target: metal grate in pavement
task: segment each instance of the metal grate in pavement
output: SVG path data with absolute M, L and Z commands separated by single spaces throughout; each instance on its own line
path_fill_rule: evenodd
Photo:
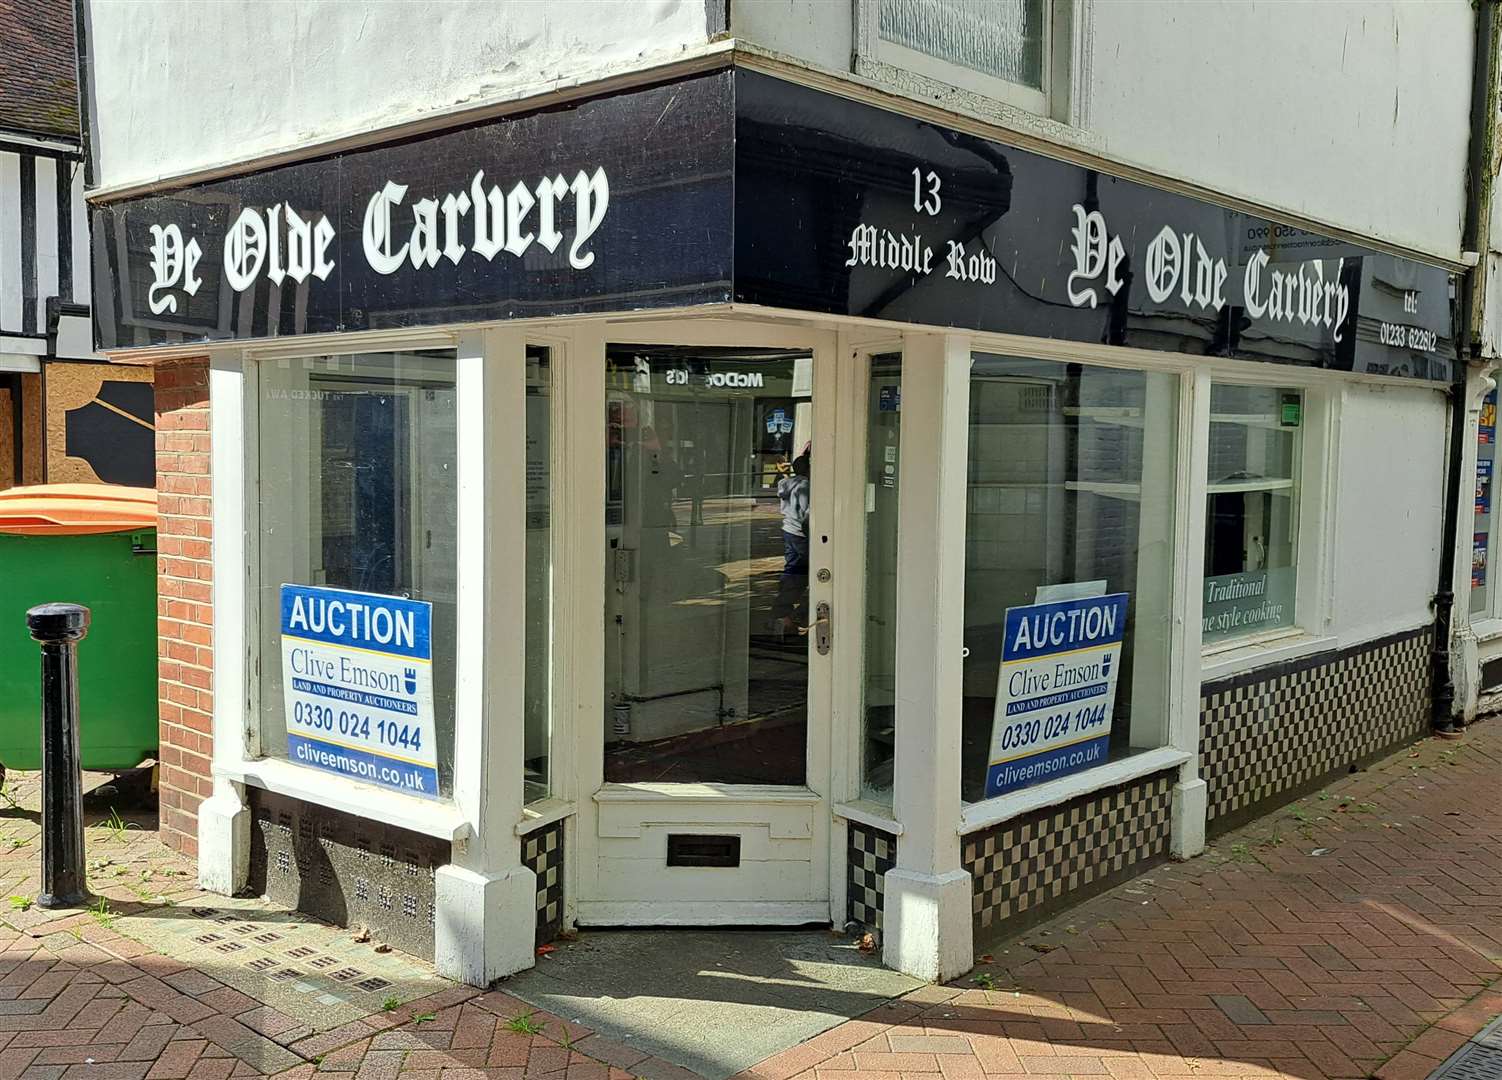
M 1471 1041 L 1502 1052 L 1502 1017 L 1490 1023 L 1479 1033 L 1473 1037 Z
M 1490 1024 L 1455 1052 L 1430 1075 L 1429 1080 L 1502 1080 L 1502 1017 Z

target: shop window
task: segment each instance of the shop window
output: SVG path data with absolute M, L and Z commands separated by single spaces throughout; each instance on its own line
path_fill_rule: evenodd
M 966 521 L 963 798 L 970 803 L 1095 767 L 1166 743 L 1179 379 L 1167 374 L 977 354 L 971 371 Z
M 1478 435 L 1471 556 L 1471 586 L 1469 610 L 1472 615 L 1487 619 L 1492 613 L 1492 598 L 1491 566 L 1496 517 L 1493 510 L 1495 491 L 1497 390 L 1493 389 L 1484 398 L 1478 420 Z
M 1203 641 L 1206 647 L 1295 626 L 1301 454 L 1305 399 L 1298 389 L 1214 383 L 1211 390 L 1203 609 Z
M 529 802 L 547 797 L 550 793 L 552 623 L 551 530 L 552 479 L 551 474 L 551 425 L 552 385 L 549 349 L 529 346 L 527 353 L 525 417 L 526 433 L 525 666 L 524 674 L 525 728 L 524 770 L 525 799 Z
M 607 348 L 605 614 L 605 781 L 614 783 L 695 782 L 802 785 L 806 779 L 810 627 L 809 590 L 811 539 L 822 494 L 812 489 L 813 360 L 806 351 L 611 345 Z
M 288 725 L 284 705 L 281 590 L 284 584 L 344 590 L 430 603 L 431 669 L 434 745 L 399 745 L 391 754 L 433 762 L 438 796 L 451 796 L 453 775 L 455 618 L 457 573 L 455 358 L 453 352 L 436 350 L 345 355 L 263 362 L 257 368 L 258 395 L 254 412 L 258 470 L 254 508 L 258 534 L 259 696 L 259 750 L 264 756 L 288 758 Z M 340 691 L 326 735 L 331 744 L 363 743 L 359 733 L 338 733 L 338 717 L 351 697 Z M 370 761 L 357 746 L 347 759 Z M 371 712 L 372 732 L 386 714 Z M 340 771 L 326 754 L 322 767 Z
M 893 785 L 896 648 L 896 586 L 898 487 L 902 359 L 900 353 L 871 358 L 868 400 L 865 555 L 866 561 L 865 594 L 864 718 L 862 766 L 862 797 L 891 806 Z
M 1071 5 L 1056 13 L 1054 0 L 860 0 L 857 6 L 858 68 L 879 78 L 899 72 L 1045 114 L 1050 107 L 1050 86 L 1060 65 L 1055 60 L 1056 17 L 1067 42 Z

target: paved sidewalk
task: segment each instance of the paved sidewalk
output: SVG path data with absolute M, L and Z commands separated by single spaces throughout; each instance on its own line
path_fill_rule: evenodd
M 752 1067 L 740 1080 L 958 1080 L 1013 1076 L 1143 1078 L 1247 1076 L 1425 1078 L 1502 1006 L 1502 720 L 1473 728 L 1463 743 L 1427 741 L 1223 839 L 1202 859 L 1161 868 L 1011 942 L 956 985 L 922 988 Z M 425 964 L 250 901 L 228 901 L 196 891 L 189 863 L 156 843 L 149 807 L 132 816 L 123 797 L 92 796 L 88 840 L 91 880 L 106 902 L 94 911 L 59 916 L 29 907 L 38 859 L 35 794 L 22 779 L 0 798 L 0 1080 L 211 1080 L 272 1075 L 294 1080 L 677 1080 L 694 1074 L 630 1045 L 538 1011 L 502 991 L 483 993 L 439 980 Z M 208 959 L 270 934 L 287 964 Z M 379 990 L 355 993 L 332 976 L 380 970 L 388 976 Z M 323 981 L 302 961 L 325 958 L 342 965 Z M 201 954 L 144 943 L 180 940 L 201 944 Z
M 1502 1008 L 1502 967 L 1502 719 L 1473 727 L 1463 742 L 1427 740 L 1239 832 L 1223 836 L 1203 858 L 1168 866 L 1095 899 L 1012 943 L 956 985 L 926 988 L 760 1064 L 745 1079 L 913 1077 L 1108 1076 L 1121 1080 L 1238 1075 L 1421 1080 Z

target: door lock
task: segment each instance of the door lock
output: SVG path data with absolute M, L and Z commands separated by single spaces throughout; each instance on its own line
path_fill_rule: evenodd
M 816 578 L 820 583 L 828 583 L 832 578 L 832 572 L 827 568 L 821 568 L 817 571 Z
M 827 602 L 821 602 L 816 605 L 815 611 L 816 617 L 812 627 L 815 647 L 819 655 L 828 655 L 831 647 L 832 637 L 831 605 Z

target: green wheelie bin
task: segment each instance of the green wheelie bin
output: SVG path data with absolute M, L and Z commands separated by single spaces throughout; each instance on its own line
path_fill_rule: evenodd
M 88 633 L 78 648 L 81 761 L 87 771 L 125 772 L 156 756 L 158 744 L 156 550 L 156 492 L 152 489 L 90 484 L 56 484 L 0 490 L 0 779 L 7 769 L 36 770 L 41 768 L 40 646 L 29 635 L 25 615 L 30 607 L 55 600 L 86 605 L 93 613 Z

